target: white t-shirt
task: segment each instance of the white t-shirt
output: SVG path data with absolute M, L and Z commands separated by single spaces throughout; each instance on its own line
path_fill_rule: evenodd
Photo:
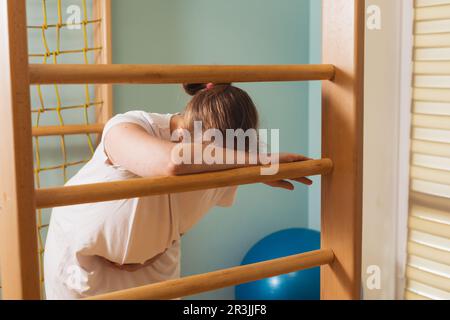
M 44 264 L 45 286 L 47 299 L 75 299 L 148 284 L 180 277 L 180 237 L 191 228 L 214 206 L 232 206 L 236 192 L 236 187 L 214 189 L 174 194 L 153 196 L 55 208 L 52 213 L 45 249 Z M 119 166 L 111 165 L 105 153 L 102 139 L 93 157 L 66 185 L 75 185 L 122 180 L 137 178 L 134 174 Z M 133 111 L 113 117 L 105 126 L 103 136 L 117 123 L 133 123 L 142 127 L 150 134 L 161 139 L 170 140 L 170 124 L 171 114 L 158 114 L 139 111 Z M 121 270 L 112 263 L 123 264 L 146 264 L 135 271 Z

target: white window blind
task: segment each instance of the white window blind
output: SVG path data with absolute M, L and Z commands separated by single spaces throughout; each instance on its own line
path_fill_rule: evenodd
M 410 203 L 408 245 L 408 256 L 406 270 L 406 282 L 405 299 L 450 299 L 450 0 L 415 0 L 414 62 L 414 76 L 411 159 L 410 182 Z

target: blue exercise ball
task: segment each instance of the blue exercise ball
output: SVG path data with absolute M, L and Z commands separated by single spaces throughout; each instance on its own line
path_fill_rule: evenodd
M 320 267 L 309 269 L 264 279 L 236 286 L 235 291 L 235 296 L 237 300 L 320 300 Z M 242 265 L 254 263 L 320 249 L 320 233 L 312 230 L 300 228 L 295 228 L 276 232 L 264 238 L 254 245 L 245 256 L 242 262 Z

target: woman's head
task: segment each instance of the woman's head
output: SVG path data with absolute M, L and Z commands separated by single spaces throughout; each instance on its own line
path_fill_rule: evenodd
M 230 84 L 184 84 L 183 86 L 186 92 L 193 97 L 186 107 L 184 114 L 184 120 L 187 131 L 193 132 L 194 122 L 198 121 L 202 121 L 203 130 L 214 129 L 220 130 L 225 137 L 226 129 L 242 129 L 246 131 L 250 129 L 257 129 L 259 124 L 258 113 L 253 101 L 245 91 Z

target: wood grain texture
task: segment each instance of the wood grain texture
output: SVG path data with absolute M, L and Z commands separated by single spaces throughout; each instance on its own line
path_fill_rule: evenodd
M 93 2 L 93 19 L 101 19 L 101 23 L 95 25 L 94 32 L 94 42 L 96 47 L 101 47 L 103 50 L 95 52 L 95 64 L 112 64 L 112 25 L 111 4 L 111 0 L 97 0 Z M 113 88 L 111 84 L 97 84 L 95 87 L 95 100 L 104 102 L 96 108 L 96 122 L 100 124 L 106 123 L 113 115 Z
M 327 80 L 334 77 L 334 67 L 330 65 L 255 65 L 251 66 L 189 65 L 75 65 L 53 65 L 31 64 L 30 69 L 30 80 L 32 84 L 78 84 L 83 83 L 100 84 L 104 83 L 117 84 L 121 83 L 138 84 L 202 83 L 213 82 L 218 83 L 241 82 L 265 82 L 288 81 Z
M 2 75 L 0 101 L 0 143 L 1 147 L 0 160 L 0 255 L 2 286 L 3 299 L 40 299 L 40 289 L 34 193 L 33 161 L 32 148 L 30 95 L 28 73 L 28 56 L 25 0 L 0 0 L 0 71 Z
M 216 172 L 177 176 L 132 179 L 120 181 L 85 185 L 68 186 L 56 188 L 40 189 L 36 191 L 36 204 L 38 208 L 45 208 L 86 203 L 98 202 L 139 197 L 172 193 L 176 193 L 199 190 L 272 181 L 284 179 L 310 176 L 329 173 L 332 169 L 332 161 L 327 159 L 281 164 L 277 175 L 261 175 L 261 167 L 257 166 Z
M 321 223 L 322 247 L 331 248 L 335 254 L 335 261 L 329 266 L 324 266 L 321 271 L 321 299 L 360 299 L 361 273 L 362 189 L 363 137 L 363 92 L 365 5 L 363 0 L 323 0 L 323 62 L 335 65 L 336 71 L 334 81 L 324 82 L 322 92 L 322 155 L 333 160 L 334 168 L 332 174 L 322 178 L 322 214 Z
M 331 263 L 334 257 L 332 250 L 326 249 L 305 253 L 252 264 L 181 278 L 135 288 L 110 293 L 89 298 L 92 300 L 153 300 L 171 299 L 188 296 L 253 281 L 288 273 L 315 267 Z

